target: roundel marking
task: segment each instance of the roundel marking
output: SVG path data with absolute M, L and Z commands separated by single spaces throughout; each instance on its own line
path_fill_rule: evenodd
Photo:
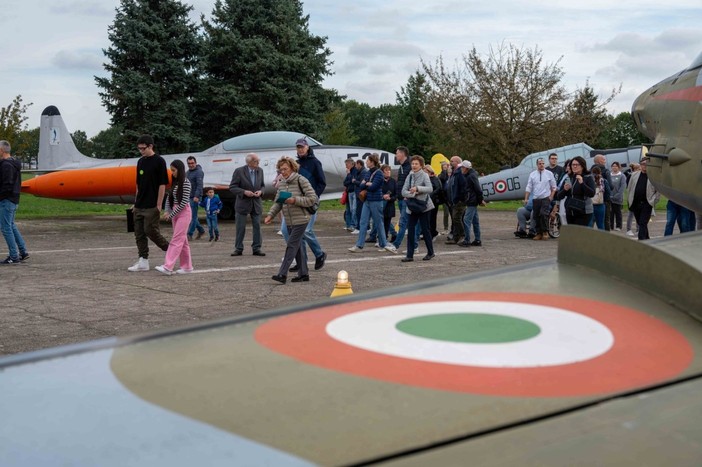
M 509 325 L 509 318 L 513 317 L 539 328 L 540 332 L 530 338 L 509 342 L 494 342 L 468 343 L 422 338 L 402 332 L 397 328 L 398 321 L 423 317 L 427 320 L 440 316 L 414 304 L 408 304 L 374 308 L 344 315 L 329 322 L 326 327 L 326 333 L 336 340 L 358 348 L 387 355 L 416 360 L 457 365 L 497 368 L 504 367 L 523 368 L 570 364 L 594 358 L 608 351 L 612 346 L 614 338 L 605 326 L 589 317 L 565 310 L 525 303 L 516 306 L 514 302 L 468 300 L 464 301 L 439 301 L 430 303 L 432 310 L 447 311 L 463 317 L 463 323 L 475 321 L 473 310 L 491 310 L 494 324 Z M 492 332 L 509 332 L 509 328 L 501 327 Z M 453 333 L 463 333 L 460 327 L 453 327 Z M 475 328 L 470 334 L 481 331 Z
M 502 180 L 499 180 L 495 182 L 494 187 L 496 192 L 499 193 L 503 193 L 508 190 L 507 189 L 507 185 L 506 181 Z
M 434 389 L 500 396 L 563 397 L 610 393 L 653 384 L 677 376 L 691 363 L 694 353 L 684 336 L 668 325 L 645 314 L 626 307 L 578 297 L 516 293 L 462 293 L 399 297 L 357 302 L 288 315 L 265 322 L 255 332 L 255 339 L 265 347 L 303 362 L 331 370 L 390 382 Z M 504 331 L 494 332 L 490 342 L 478 342 L 469 334 L 447 332 L 447 321 L 475 322 L 489 315 L 497 323 L 518 329 L 517 334 Z M 438 348 L 442 344 L 462 348 L 464 360 L 457 361 L 452 352 L 443 352 L 450 357 L 419 358 L 399 351 L 399 345 L 380 349 L 375 341 L 392 342 L 400 335 L 415 347 L 420 343 Z M 346 343 L 347 338 L 337 333 L 347 319 L 358 324 L 366 319 L 363 333 L 376 333 L 363 342 Z M 548 329 L 557 314 L 577 327 L 587 323 L 588 329 L 580 338 L 564 324 Z M 391 320 L 378 311 L 383 309 L 397 312 L 404 308 L 403 315 Z M 538 351 L 540 338 L 549 335 L 555 340 Z M 530 360 L 518 354 L 525 348 L 531 352 Z M 541 318 L 529 314 L 540 309 Z M 536 335 L 533 326 L 540 328 Z
M 396 326 L 397 330 L 410 335 L 451 342 L 480 343 L 514 342 L 534 337 L 540 333 L 540 328 L 534 323 L 522 319 L 483 313 L 455 313 L 447 314 L 427 315 L 411 318 L 398 322 Z

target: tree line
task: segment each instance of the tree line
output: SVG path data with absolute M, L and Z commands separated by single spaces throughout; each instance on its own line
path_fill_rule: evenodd
M 194 7 L 177 0 L 121 0 L 108 33 L 111 46 L 104 50 L 106 77 L 95 77 L 101 100 L 111 119 L 111 126 L 89 140 L 82 130 L 72 134 L 77 147 L 85 154 L 110 158 L 135 157 L 134 142 L 139 133 L 155 134 L 161 153 L 201 151 L 233 136 L 259 131 L 286 130 L 304 132 L 327 144 L 358 145 L 392 151 L 400 144 L 427 158 L 438 152 L 470 159 L 485 172 L 518 163 L 525 154 L 581 141 L 598 148 L 624 147 L 644 142 L 628 112 L 610 116 L 605 107 L 620 92 L 616 89 L 600 100 L 588 82 L 572 93 L 565 89 L 560 61 L 546 64 L 541 51 L 501 43 L 482 55 L 474 47 L 450 68 L 441 57 L 431 64 L 423 62 L 396 94 L 395 103 L 374 107 L 345 97 L 333 89 L 325 89 L 321 83 L 331 72 L 331 51 L 326 46 L 327 38 L 312 34 L 300 0 L 217 0 L 209 20 L 202 16 L 198 25 L 189 18 Z M 0 139 L 15 139 L 16 154 L 32 156 L 38 149 L 38 129 L 28 130 L 24 118 L 27 107 L 19 95 L 0 115 Z

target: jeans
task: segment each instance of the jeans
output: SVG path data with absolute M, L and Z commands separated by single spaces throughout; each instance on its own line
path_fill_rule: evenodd
M 465 236 L 463 240 L 467 243 L 471 242 L 470 241 L 470 236 L 471 224 L 473 229 L 474 239 L 476 241 L 481 241 L 480 228 L 478 210 L 477 206 L 467 206 L 463 219 L 463 224 Z
M 316 213 L 311 215 L 305 230 L 301 249 L 302 249 L 305 258 L 307 257 L 305 248 L 306 244 L 310 249 L 316 258 L 320 258 L 324 253 L 319 243 L 313 230 L 317 215 Z M 289 233 L 286 224 L 285 218 L 283 217 L 281 225 L 281 231 L 286 242 L 288 242 L 288 237 Z
M 605 226 L 606 208 L 605 204 L 593 204 L 593 208 L 594 220 L 596 225 L 599 230 L 605 230 Z
M 207 214 L 207 218 L 206 219 L 208 227 L 210 240 L 211 239 L 215 236 L 219 236 L 218 223 L 218 219 L 217 214 Z
M 398 206 L 400 214 L 398 230 L 395 240 L 393 244 L 396 248 L 400 248 L 406 232 L 408 225 L 409 216 L 406 209 L 404 199 L 398 201 Z M 416 234 L 414 237 L 414 250 L 418 247 L 419 232 L 420 226 L 418 223 L 416 226 Z
M 355 192 L 348 192 L 348 196 L 347 200 L 345 220 L 347 228 L 357 228 L 356 207 L 357 201 Z
M 679 228 L 681 234 L 694 230 L 690 225 L 690 210 L 674 202 L 669 200 L 666 206 L 667 215 L 664 236 L 669 236 L 673 234 L 674 229 L 676 222 Z
M 366 233 L 371 217 L 373 218 L 374 230 L 378 238 L 379 247 L 384 248 L 387 244 L 387 239 L 385 233 L 385 229 L 383 225 L 383 201 L 366 201 L 363 205 L 360 223 L 358 238 L 356 245 L 359 248 L 363 248 L 365 244 Z M 371 233 L 372 238 L 373 233 Z
M 6 199 L 1 201 L 0 202 L 0 225 L 3 236 L 8 246 L 10 259 L 11 258 L 15 260 L 20 258 L 20 255 L 26 254 L 26 245 L 14 221 L 16 212 L 18 205 Z
M 187 236 L 191 237 L 196 229 L 201 233 L 205 233 L 205 229 L 200 225 L 198 218 L 198 210 L 199 204 L 191 199 L 190 202 L 190 207 L 192 215 L 191 216 L 191 220 L 187 232 Z

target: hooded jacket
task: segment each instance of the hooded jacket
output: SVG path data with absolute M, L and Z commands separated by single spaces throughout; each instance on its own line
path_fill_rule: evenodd
M 302 157 L 298 155 L 297 163 L 299 164 L 299 174 L 308 180 L 315 192 L 318 198 L 320 198 L 326 187 L 326 180 L 322 165 L 320 161 L 315 156 L 312 148 L 308 148 L 308 152 L 306 156 Z

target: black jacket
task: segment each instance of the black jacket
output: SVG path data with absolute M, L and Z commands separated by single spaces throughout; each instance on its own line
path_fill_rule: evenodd
M 18 204 L 21 190 L 21 162 L 18 160 L 11 157 L 0 161 L 0 200 L 8 200 L 15 204 Z

